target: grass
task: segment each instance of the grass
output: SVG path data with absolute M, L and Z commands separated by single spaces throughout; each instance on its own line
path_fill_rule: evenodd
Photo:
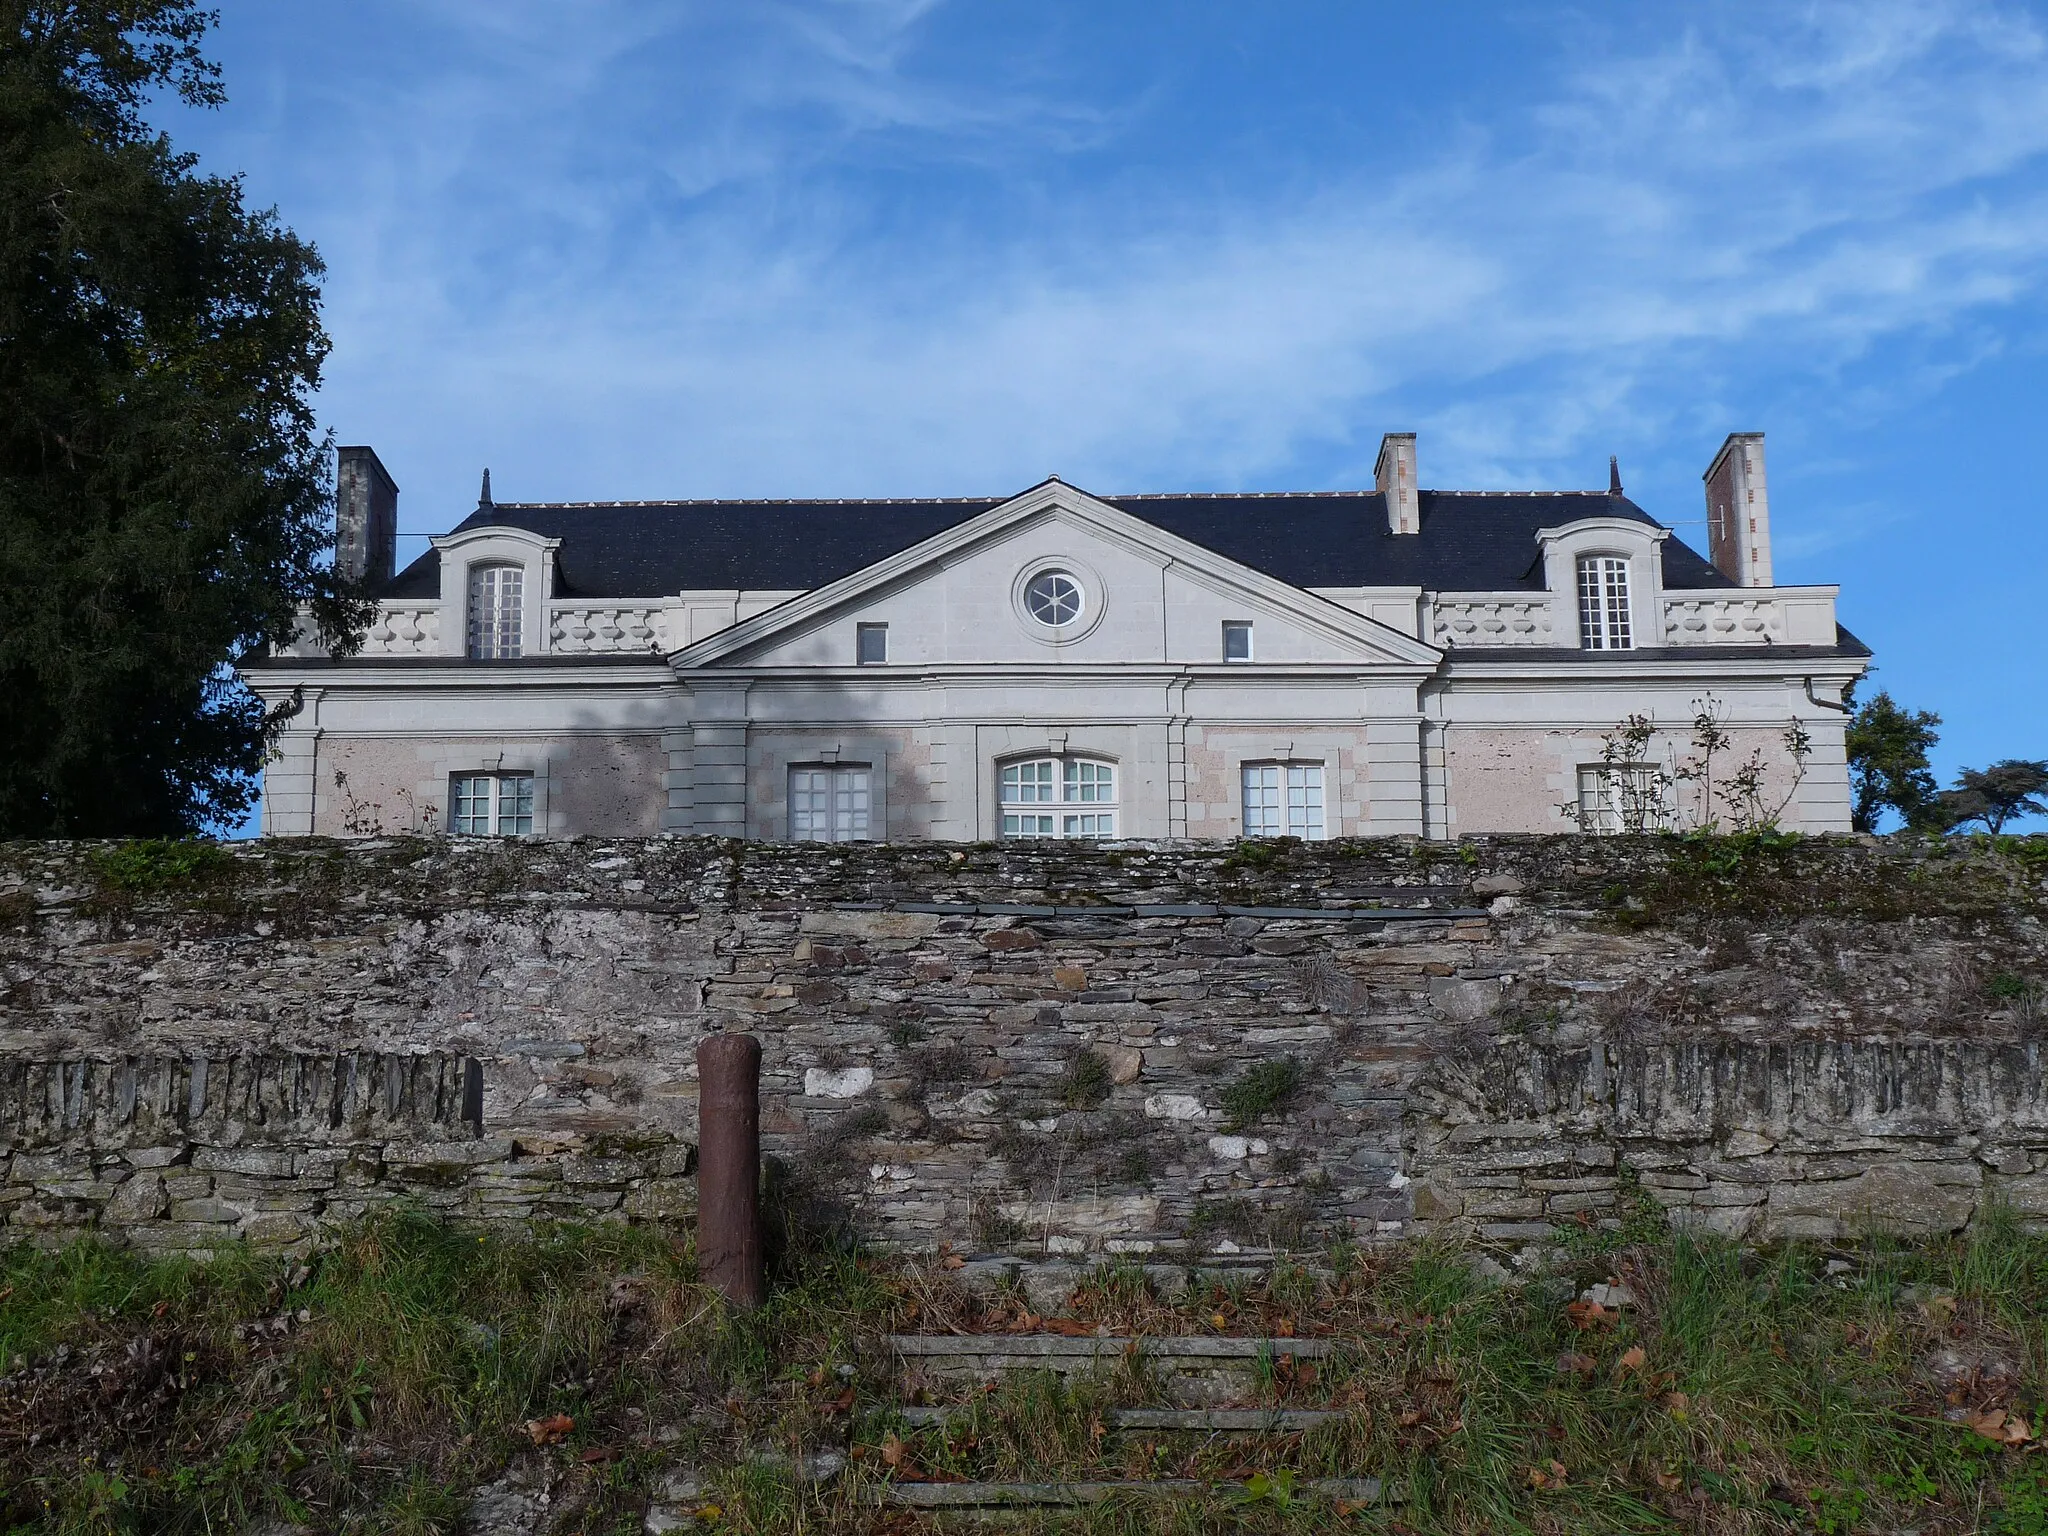
M 1221 1092 L 1220 1099 L 1226 1118 L 1225 1129 L 1233 1132 L 1253 1127 L 1266 1117 L 1286 1107 L 1300 1091 L 1307 1077 L 1303 1063 L 1292 1057 L 1280 1057 L 1259 1062 L 1248 1068 Z
M 1224 1333 L 1329 1337 L 1338 1348 L 1316 1364 L 1263 1360 L 1234 1400 L 1333 1409 L 1341 1418 L 1309 1432 L 1253 1439 L 1115 1428 L 1111 1408 L 1164 1401 L 1160 1377 L 1140 1351 L 1091 1379 L 1018 1372 L 996 1385 L 900 1377 L 882 1342 L 889 1331 L 1026 1331 L 1049 1326 L 1020 1292 L 970 1295 L 939 1261 L 886 1260 L 814 1245 L 791 1259 L 766 1308 L 731 1314 L 698 1284 L 688 1243 L 656 1229 L 609 1226 L 483 1236 L 401 1212 L 374 1219 L 306 1262 L 233 1253 L 201 1266 L 92 1246 L 0 1251 L 0 1531 L 25 1533 L 236 1531 L 278 1517 L 320 1532 L 457 1532 L 476 1488 L 502 1478 L 547 1495 L 546 1531 L 637 1532 L 648 1501 L 679 1466 L 702 1474 L 690 1508 L 706 1533 L 923 1531 L 928 1517 L 876 1510 L 862 1495 L 883 1478 L 1197 1479 L 1223 1484 L 1201 1498 L 1143 1499 L 1020 1519 L 1022 1529 L 1136 1532 L 1921 1532 L 2048 1536 L 2048 1450 L 2038 1436 L 2048 1392 L 2048 1244 L 1997 1214 L 1966 1240 L 1915 1247 L 1741 1249 L 1721 1241 L 1662 1233 L 1615 1252 L 1564 1256 L 1554 1272 L 1499 1289 L 1458 1248 L 1338 1249 L 1254 1278 L 1161 1292 L 1156 1272 L 1128 1262 L 1097 1269 L 1059 1306 L 1058 1329 L 1135 1336 Z M 1307 1491 L 1307 1479 L 1382 1477 L 1401 1502 L 1339 1511 Z M 792 1476 L 792 1459 L 828 1445 L 846 1451 L 846 1472 L 822 1490 Z M 910 1389 L 960 1410 L 943 1428 L 912 1431 L 893 1414 Z M 1594 1315 L 1575 1300 L 1595 1280 L 1625 1285 L 1637 1300 L 1620 1314 Z M 1972 1426 L 2001 1411 L 2027 1420 L 2029 1444 L 2010 1446 Z
M 233 857 L 213 841 L 194 839 L 129 841 L 90 851 L 89 866 L 102 885 L 133 894 L 203 883 L 219 875 L 231 866 Z

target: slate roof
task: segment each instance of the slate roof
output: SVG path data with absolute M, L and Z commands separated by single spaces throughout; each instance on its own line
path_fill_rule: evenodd
M 923 499 L 919 500 L 697 501 L 654 503 L 500 503 L 480 508 L 454 530 L 509 524 L 560 541 L 555 588 L 558 598 L 654 598 L 689 589 L 810 590 L 850 574 L 1012 498 Z M 1537 530 L 1595 516 L 1617 516 L 1658 525 L 1627 497 L 1600 492 L 1476 493 L 1420 491 L 1421 532 L 1398 537 L 1388 530 L 1383 495 L 1373 492 L 1109 496 L 1098 498 L 1193 543 L 1298 587 L 1416 586 L 1435 591 L 1541 590 Z M 1664 585 L 1677 589 L 1726 588 L 1735 584 L 1675 536 L 1663 545 Z M 438 554 L 431 550 L 393 578 L 384 595 L 431 599 L 439 594 Z

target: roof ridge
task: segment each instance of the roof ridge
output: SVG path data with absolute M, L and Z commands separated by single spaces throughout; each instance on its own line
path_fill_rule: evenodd
M 1196 500 L 1234 499 L 1323 498 L 1370 496 L 1381 494 L 1371 488 L 1370 489 L 1328 490 L 1209 492 L 1106 493 L 1097 498 L 1106 501 Z
M 631 500 L 495 501 L 493 507 L 505 510 L 579 510 L 701 506 L 760 506 L 973 505 L 983 503 L 999 505 L 1012 496 L 957 496 L 953 497 L 878 497 L 680 498 Z M 1382 494 L 1371 488 L 1334 490 L 1139 492 L 1103 493 L 1099 499 L 1112 502 L 1139 501 L 1237 500 L 1368 497 Z M 1487 490 L 1423 488 L 1422 494 L 1470 497 L 1610 497 L 1606 490 Z
M 523 510 L 602 509 L 698 506 L 887 505 L 971 505 L 983 503 L 997 504 L 1008 498 L 977 496 L 973 497 L 881 497 L 859 498 L 798 497 L 784 498 L 690 498 L 655 500 L 598 500 L 543 502 L 515 502 L 500 500 L 491 503 L 496 509 Z

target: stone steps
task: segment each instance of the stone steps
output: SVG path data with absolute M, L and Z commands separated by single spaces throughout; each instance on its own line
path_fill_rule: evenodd
M 1028 1334 L 989 1334 L 981 1335 L 894 1335 L 888 1342 L 898 1357 L 973 1368 L 1049 1368 L 1066 1373 L 1135 1355 L 1154 1363 L 1252 1362 L 1289 1356 L 1307 1359 L 1325 1359 L 1335 1351 L 1334 1340 L 1318 1338 L 1217 1336 L 1197 1335 L 1079 1336 Z
M 1006 1290 L 1021 1291 L 1035 1311 L 1058 1313 L 1077 1286 L 1101 1277 L 1099 1264 L 1083 1261 L 1033 1259 L 999 1254 L 969 1256 L 951 1278 L 974 1294 L 992 1298 Z M 1166 1262 L 1144 1255 L 1129 1255 L 1125 1261 L 1134 1273 L 1141 1273 L 1152 1293 L 1168 1300 L 1182 1295 L 1189 1289 L 1214 1284 L 1230 1287 L 1269 1279 L 1280 1256 L 1269 1250 L 1247 1250 L 1226 1260 L 1211 1256 L 1198 1261 Z M 1299 1266 L 1316 1279 L 1329 1279 L 1328 1267 L 1311 1264 Z
M 1258 1386 L 1260 1376 L 1282 1360 L 1310 1361 L 1329 1357 L 1335 1346 L 1327 1339 L 1192 1336 L 1070 1337 L 1057 1335 L 1003 1334 L 995 1335 L 898 1335 L 889 1342 L 904 1367 L 904 1383 L 915 1397 L 922 1388 L 991 1380 L 1013 1370 L 1048 1370 L 1067 1376 L 1123 1371 L 1142 1374 L 1168 1402 L 1180 1407 L 1221 1405 L 1240 1400 Z
M 1111 1429 L 1204 1433 L 1296 1433 L 1347 1418 L 1343 1411 L 1275 1408 L 1205 1409 L 1134 1407 L 1104 1409 L 1101 1417 Z M 912 1428 L 940 1427 L 971 1413 L 966 1405 L 912 1405 L 890 1410 L 890 1414 Z
M 1119 1496 L 1163 1498 L 1234 1493 L 1249 1500 L 1257 1495 L 1242 1482 L 1210 1482 L 1187 1479 L 1163 1479 L 1026 1483 L 1021 1482 L 893 1483 L 874 1485 L 878 1503 L 925 1510 L 988 1511 L 1050 1507 L 1075 1507 L 1103 1502 Z M 1318 1478 L 1297 1480 L 1292 1484 L 1291 1497 L 1311 1496 L 1364 1503 L 1380 1501 L 1383 1483 L 1377 1478 Z

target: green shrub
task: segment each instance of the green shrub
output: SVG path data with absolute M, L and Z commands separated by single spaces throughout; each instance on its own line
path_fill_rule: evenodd
M 202 883 L 219 877 L 234 861 L 217 843 L 200 839 L 138 840 L 92 851 L 89 866 L 102 885 L 137 895 L 173 886 Z
M 1254 1126 L 1267 1116 L 1289 1104 L 1304 1086 L 1306 1070 L 1299 1060 L 1290 1056 L 1260 1062 L 1249 1068 L 1221 1092 L 1221 1104 L 1226 1116 L 1226 1129 L 1234 1132 Z

